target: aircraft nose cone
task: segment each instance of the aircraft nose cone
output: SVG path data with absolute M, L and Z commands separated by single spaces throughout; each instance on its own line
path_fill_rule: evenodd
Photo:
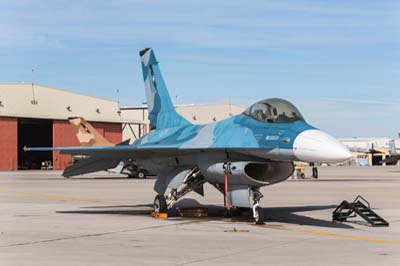
M 293 146 L 294 155 L 298 160 L 306 162 L 331 163 L 336 163 L 345 161 L 350 159 L 352 156 L 349 150 L 341 143 L 336 139 L 328 134 L 316 129 L 311 129 L 303 132 L 298 135 L 295 140 Z

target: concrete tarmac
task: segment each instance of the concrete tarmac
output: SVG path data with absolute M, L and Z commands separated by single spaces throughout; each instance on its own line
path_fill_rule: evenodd
M 261 226 L 253 225 L 251 218 L 241 217 L 230 219 L 224 217 L 223 196 L 211 186 L 205 186 L 205 197 L 190 193 L 176 205 L 183 206 L 204 205 L 210 210 L 209 218 L 195 218 L 171 217 L 166 220 L 151 218 L 150 213 L 155 194 L 152 190 L 154 179 L 139 180 L 102 172 L 68 179 L 63 178 L 60 171 L 25 171 L 0 173 L 0 266 L 23 265 L 35 266 L 60 265 L 274 265 L 400 265 L 400 167 L 319 167 L 320 179 L 288 180 L 279 184 L 263 188 L 264 197 L 261 202 L 268 222 Z M 369 226 L 357 217 L 347 223 L 331 223 L 332 211 L 343 200 L 353 200 L 359 193 L 369 200 L 375 211 L 390 222 L 390 227 L 376 228 Z

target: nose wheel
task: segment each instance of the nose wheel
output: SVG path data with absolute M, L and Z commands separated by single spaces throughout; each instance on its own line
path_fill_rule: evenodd
M 158 214 L 159 213 L 167 213 L 167 205 L 166 200 L 164 196 L 165 195 L 157 195 L 154 200 L 154 212 Z
M 258 203 L 253 206 L 253 217 L 255 221 L 256 224 L 261 225 L 259 224 L 264 224 L 265 220 L 264 213 L 263 209 L 260 207 Z
M 252 203 L 253 217 L 255 221 L 256 224 L 264 224 L 265 220 L 264 212 L 262 208 L 261 208 L 259 204 L 260 200 L 263 196 L 261 192 L 260 193 L 259 188 L 251 188 L 249 192 L 250 194 L 250 198 Z

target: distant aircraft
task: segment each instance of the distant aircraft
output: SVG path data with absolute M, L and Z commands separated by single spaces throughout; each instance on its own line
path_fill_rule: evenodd
M 382 152 L 377 150 L 374 148 L 374 144 L 372 142 L 371 147 L 372 148 L 365 148 L 353 147 L 355 146 L 351 147 L 348 147 L 351 152 L 366 153 L 372 154 L 373 156 L 373 154 L 382 153 Z
M 380 161 L 380 164 L 384 163 L 389 164 L 397 164 L 397 163 L 400 159 L 400 154 L 398 154 L 396 149 L 395 140 L 390 140 L 389 143 L 389 155 L 391 156 L 385 159 Z
M 147 48 L 139 52 L 142 62 L 142 68 L 148 107 L 151 132 L 130 145 L 110 146 L 64 147 L 46 148 L 26 148 L 31 151 L 40 151 L 59 150 L 63 154 L 88 156 L 89 157 L 65 169 L 63 176 L 70 176 L 113 168 L 121 161 L 130 160 L 137 166 L 157 176 L 154 188 L 157 194 L 154 201 L 154 211 L 158 213 L 167 212 L 177 200 L 192 191 L 203 194 L 203 185 L 207 182 L 224 194 L 226 206 L 228 210 L 232 207 L 252 207 L 255 222 L 259 224 L 264 222 L 264 214 L 259 204 L 262 195 L 260 187 L 282 182 L 292 175 L 294 168 L 293 160 L 308 162 L 325 163 L 333 163 L 345 161 L 351 158 L 351 154 L 347 148 L 336 139 L 308 124 L 295 106 L 285 100 L 276 98 L 259 101 L 251 106 L 241 114 L 233 116 L 221 121 L 203 125 L 194 125 L 176 112 L 168 92 L 152 49 Z
M 70 123 L 73 128 L 77 138 L 81 146 L 103 146 L 128 145 L 130 141 L 129 139 L 122 142 L 123 143 L 115 144 L 110 142 L 106 139 L 88 122 L 84 118 L 80 117 L 70 117 L 68 119 Z M 146 173 L 143 169 L 139 169 L 136 165 L 132 164 L 129 159 L 120 162 L 115 168 L 107 169 L 107 171 L 117 173 L 126 174 L 130 178 L 146 178 Z M 84 156 L 73 156 L 73 162 L 76 163 L 81 160 L 87 158 Z

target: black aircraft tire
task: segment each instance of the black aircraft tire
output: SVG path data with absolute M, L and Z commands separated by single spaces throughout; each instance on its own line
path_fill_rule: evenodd
M 257 208 L 256 206 L 256 211 L 258 215 L 258 218 L 255 219 L 255 223 L 258 225 L 264 224 L 265 220 L 264 212 L 262 208 L 258 206 Z
M 164 196 L 165 195 L 157 195 L 154 200 L 154 212 L 157 213 L 166 213 L 167 211 L 167 207 L 166 200 Z
M 137 175 L 138 178 L 141 179 L 145 179 L 146 177 L 147 176 L 143 173 L 145 172 L 139 171 Z

